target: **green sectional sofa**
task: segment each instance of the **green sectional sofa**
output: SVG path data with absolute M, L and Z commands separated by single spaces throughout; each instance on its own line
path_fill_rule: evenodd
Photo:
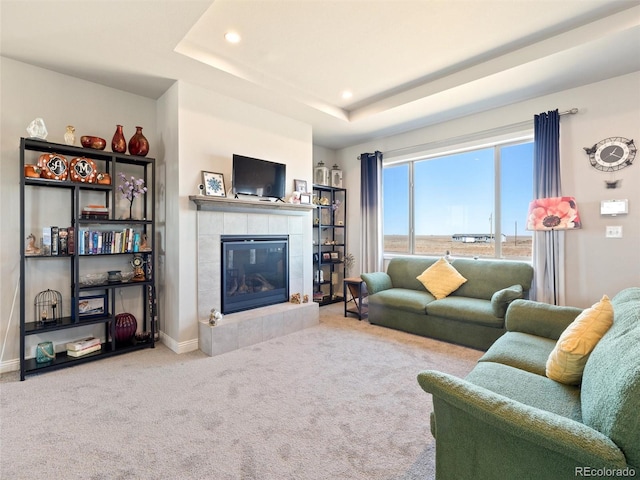
M 527 298 L 533 275 L 533 268 L 527 262 L 458 258 L 450 260 L 451 265 L 468 281 L 446 297 L 438 300 L 416 278 L 441 257 L 397 257 L 390 260 L 386 272 L 365 273 L 361 275 L 367 286 L 369 307 L 368 319 L 371 324 L 375 324 L 484 350 L 505 333 L 504 318 L 509 302 L 518 297 Z
M 509 306 L 506 319 L 507 331 L 483 356 L 465 379 L 434 371 L 419 372 L 418 379 L 420 386 L 434 397 L 431 431 L 436 440 L 436 478 L 440 480 L 491 479 L 520 480 L 592 478 L 640 478 L 640 288 L 634 287 L 619 292 L 611 301 L 613 308 L 613 323 L 589 355 L 579 385 L 566 385 L 545 377 L 546 362 L 561 333 L 581 313 L 582 309 L 556 306 L 525 300 L 516 300 Z

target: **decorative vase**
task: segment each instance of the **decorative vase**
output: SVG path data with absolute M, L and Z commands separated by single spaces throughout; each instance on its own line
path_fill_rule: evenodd
M 131 342 L 137 330 L 137 319 L 130 313 L 121 313 L 116 315 L 115 324 L 115 339 L 117 343 L 124 344 Z
M 113 283 L 122 281 L 122 275 L 120 270 L 114 270 L 112 271 L 108 271 L 108 282 Z
M 106 146 L 106 140 L 100 137 L 86 135 L 88 136 L 81 136 L 81 145 L 85 148 L 100 150 L 104 150 Z
M 117 125 L 116 130 L 112 139 L 111 146 L 113 152 L 120 153 L 125 153 L 127 149 L 127 143 L 123 133 L 123 125 Z
M 53 344 L 51 341 L 46 341 L 38 344 L 36 350 L 36 363 L 40 364 L 41 363 L 46 363 L 54 360 L 56 356 Z
M 146 156 L 149 150 L 149 145 L 148 141 L 142 133 L 142 127 L 136 125 L 136 132 L 129 141 L 128 145 L 129 153 L 132 155 L 142 156 Z
M 70 145 L 74 145 L 75 143 L 75 128 L 71 125 L 66 126 L 66 131 L 64 135 L 64 139 L 66 144 Z

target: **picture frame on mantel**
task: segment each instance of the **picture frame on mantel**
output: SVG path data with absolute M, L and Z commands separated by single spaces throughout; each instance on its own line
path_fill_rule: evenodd
M 202 182 L 204 186 L 204 195 L 209 196 L 222 197 L 226 197 L 226 190 L 224 182 L 224 178 L 223 174 L 214 172 L 202 171 Z
M 305 180 L 298 179 L 294 179 L 294 190 L 300 193 L 306 193 L 308 192 L 307 187 L 307 181 Z

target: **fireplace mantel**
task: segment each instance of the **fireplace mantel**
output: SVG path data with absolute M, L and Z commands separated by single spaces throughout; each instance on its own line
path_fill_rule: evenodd
M 271 211 L 266 213 L 274 213 L 286 211 L 288 215 L 299 213 L 303 214 L 316 208 L 314 204 L 295 204 L 283 202 L 238 199 L 223 197 L 218 197 L 199 195 L 189 197 L 190 201 L 196 204 L 197 210 L 208 211 L 247 212 L 252 212 L 258 209 Z

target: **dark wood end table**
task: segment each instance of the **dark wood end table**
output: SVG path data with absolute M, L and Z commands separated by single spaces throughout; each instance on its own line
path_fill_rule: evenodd
M 359 277 L 344 278 L 344 316 L 346 317 L 348 313 L 356 314 L 360 320 L 368 315 L 368 305 L 366 301 L 368 294 L 366 283 Z

